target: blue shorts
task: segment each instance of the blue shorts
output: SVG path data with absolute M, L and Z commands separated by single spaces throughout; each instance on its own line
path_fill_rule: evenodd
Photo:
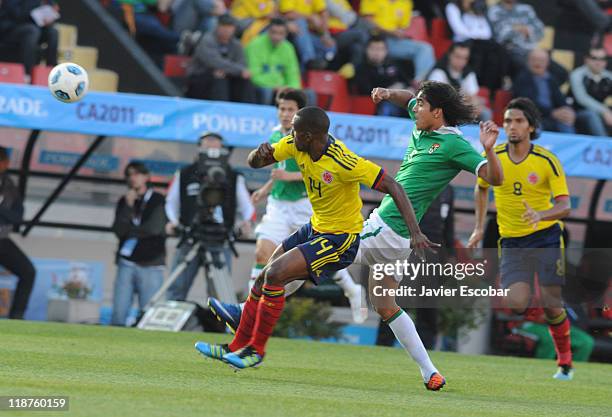
M 501 260 L 500 267 L 502 287 L 506 288 L 517 282 L 528 282 L 533 288 L 533 277 L 537 272 L 539 284 L 543 286 L 560 286 L 564 285 L 565 265 L 562 231 L 560 226 L 557 224 L 523 237 L 501 239 Z
M 314 230 L 309 222 L 300 227 L 297 231 L 283 241 L 282 245 L 285 252 L 297 247 L 301 251 L 305 258 L 308 266 L 310 277 L 315 284 L 330 277 L 337 271 L 345 268 L 352 264 L 358 251 L 360 239 L 359 234 L 343 233 L 345 234 L 336 234 L 320 233 Z

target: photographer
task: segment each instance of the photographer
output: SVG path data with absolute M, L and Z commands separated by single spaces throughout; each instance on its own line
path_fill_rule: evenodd
M 166 214 L 169 221 L 165 228 L 168 235 L 174 235 L 178 226 L 191 227 L 198 213 L 198 198 L 200 193 L 202 174 L 198 172 L 198 161 L 178 171 L 171 184 L 167 195 L 166 206 Z M 251 202 L 244 178 L 231 168 L 227 180 L 227 190 L 223 204 L 215 207 L 213 211 L 213 217 L 215 222 L 224 224 L 227 231 L 233 231 L 236 225 L 243 235 L 250 235 L 250 222 L 255 210 Z M 180 301 L 185 300 L 201 264 L 198 258 L 194 258 L 167 291 L 167 299 Z M 224 148 L 222 136 L 216 133 L 204 132 L 199 139 L 199 152 L 205 153 L 212 149 L 219 149 Z M 189 251 L 190 246 L 186 241 L 181 241 L 177 249 L 172 266 L 172 271 L 181 263 Z M 223 250 L 227 266 L 231 271 L 231 256 L 226 245 Z M 236 218 L 239 212 L 239 224 L 235 225 Z
M 162 285 L 165 267 L 165 234 L 164 230 L 166 221 L 164 210 L 164 196 L 154 190 L 149 186 L 150 174 L 146 166 L 139 162 L 130 162 L 125 169 L 125 177 L 129 190 L 118 202 L 114 221 L 112 229 L 119 239 L 119 244 L 117 252 L 117 274 L 114 285 L 112 325 L 125 326 L 127 317 L 132 304 L 134 293 L 139 295 L 139 304 L 141 311 Z
M 29 259 L 13 241 L 8 237 L 14 226 L 22 223 L 24 209 L 21 197 L 17 188 L 6 172 L 9 166 L 10 159 L 6 148 L 0 146 L 0 265 L 18 277 L 18 281 L 9 313 L 9 319 L 23 319 L 34 283 L 36 272 L 34 267 Z

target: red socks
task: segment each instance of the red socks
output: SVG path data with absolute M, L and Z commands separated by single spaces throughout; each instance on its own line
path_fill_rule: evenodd
M 553 319 L 547 318 L 549 326 L 549 331 L 553 339 L 557 356 L 557 363 L 559 366 L 566 365 L 572 366 L 572 358 L 570 332 L 570 323 L 565 310 L 561 314 Z
M 268 340 L 271 335 L 276 324 L 283 311 L 285 300 L 285 291 L 283 286 L 264 285 L 262 289 L 263 294 L 257 308 L 257 313 L 254 326 L 253 335 L 247 344 L 256 349 L 256 350 L 262 357 L 265 351 L 265 346 Z M 241 320 L 240 326 L 243 325 Z
M 230 351 L 234 352 L 246 346 L 251 338 L 252 336 L 258 306 L 262 293 L 254 286 L 251 290 L 243 309 L 238 329 L 233 340 L 229 345 Z

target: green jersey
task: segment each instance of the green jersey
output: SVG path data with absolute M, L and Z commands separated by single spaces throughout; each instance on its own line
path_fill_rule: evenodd
M 418 221 L 420 221 L 432 202 L 439 194 L 462 169 L 476 174 L 481 165 L 487 162 L 471 145 L 457 128 L 444 126 L 439 129 L 431 132 L 422 131 L 415 128 L 412 133 L 405 156 L 395 179 L 404 189 L 412 204 Z M 410 238 L 409 231 L 391 195 L 386 195 L 378 208 L 378 213 L 383 220 L 390 228 L 403 237 Z M 413 98 L 408 105 L 408 109 L 411 119 L 415 120 L 413 109 L 417 101 Z
M 305 186 L 303 181 L 287 181 L 275 180 L 271 192 L 271 196 L 277 200 L 286 201 L 296 201 L 307 197 Z M 299 168 L 295 160 L 292 158 L 284 161 L 278 162 L 274 165 L 277 169 L 283 169 L 288 172 L 300 172 Z M 284 136 L 280 129 L 275 130 L 269 139 L 269 144 L 274 144 L 280 141 Z

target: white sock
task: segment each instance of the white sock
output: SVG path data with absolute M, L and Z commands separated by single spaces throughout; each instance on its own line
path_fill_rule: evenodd
M 289 297 L 288 296 L 293 294 L 294 293 L 304 284 L 305 280 L 295 280 L 285 285 L 285 297 Z
M 347 269 L 343 269 L 336 272 L 333 278 L 334 281 L 342 288 L 345 293 L 349 295 L 354 294 L 359 291 L 358 285 L 354 282 L 350 274 Z
M 263 269 L 264 265 L 256 264 L 255 264 L 251 271 L 250 279 L 249 280 L 248 287 L 249 293 L 252 288 L 256 280 L 259 276 L 261 272 Z
M 418 364 L 424 381 L 428 382 L 430 377 L 434 372 L 438 372 L 431 361 L 425 348 L 416 330 L 416 328 L 410 316 L 404 311 L 400 310 L 395 316 L 387 323 L 392 330 L 395 336 L 402 346 L 412 358 Z

